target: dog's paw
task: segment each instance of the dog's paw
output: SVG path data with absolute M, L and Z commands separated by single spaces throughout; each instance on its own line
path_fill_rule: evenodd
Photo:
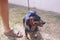
M 28 40 L 32 39 L 30 38 L 30 34 L 27 34 L 26 37 Z

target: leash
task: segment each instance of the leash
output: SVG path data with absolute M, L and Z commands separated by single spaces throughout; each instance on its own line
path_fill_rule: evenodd
M 29 4 L 29 0 L 27 0 L 28 4 L 28 12 L 30 9 L 29 5 L 30 6 Z

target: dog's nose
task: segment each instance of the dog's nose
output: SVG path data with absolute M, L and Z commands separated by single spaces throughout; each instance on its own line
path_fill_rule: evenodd
M 43 22 L 44 25 L 46 22 Z

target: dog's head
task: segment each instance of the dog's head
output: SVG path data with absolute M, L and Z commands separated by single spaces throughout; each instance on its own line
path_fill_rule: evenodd
M 34 20 L 33 23 L 36 27 L 37 26 L 43 27 L 43 25 L 47 22 L 45 22 L 40 18 L 35 18 L 39 20 Z

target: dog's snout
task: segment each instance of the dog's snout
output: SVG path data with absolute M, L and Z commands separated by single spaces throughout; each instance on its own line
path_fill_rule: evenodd
M 44 25 L 46 22 L 43 22 Z

